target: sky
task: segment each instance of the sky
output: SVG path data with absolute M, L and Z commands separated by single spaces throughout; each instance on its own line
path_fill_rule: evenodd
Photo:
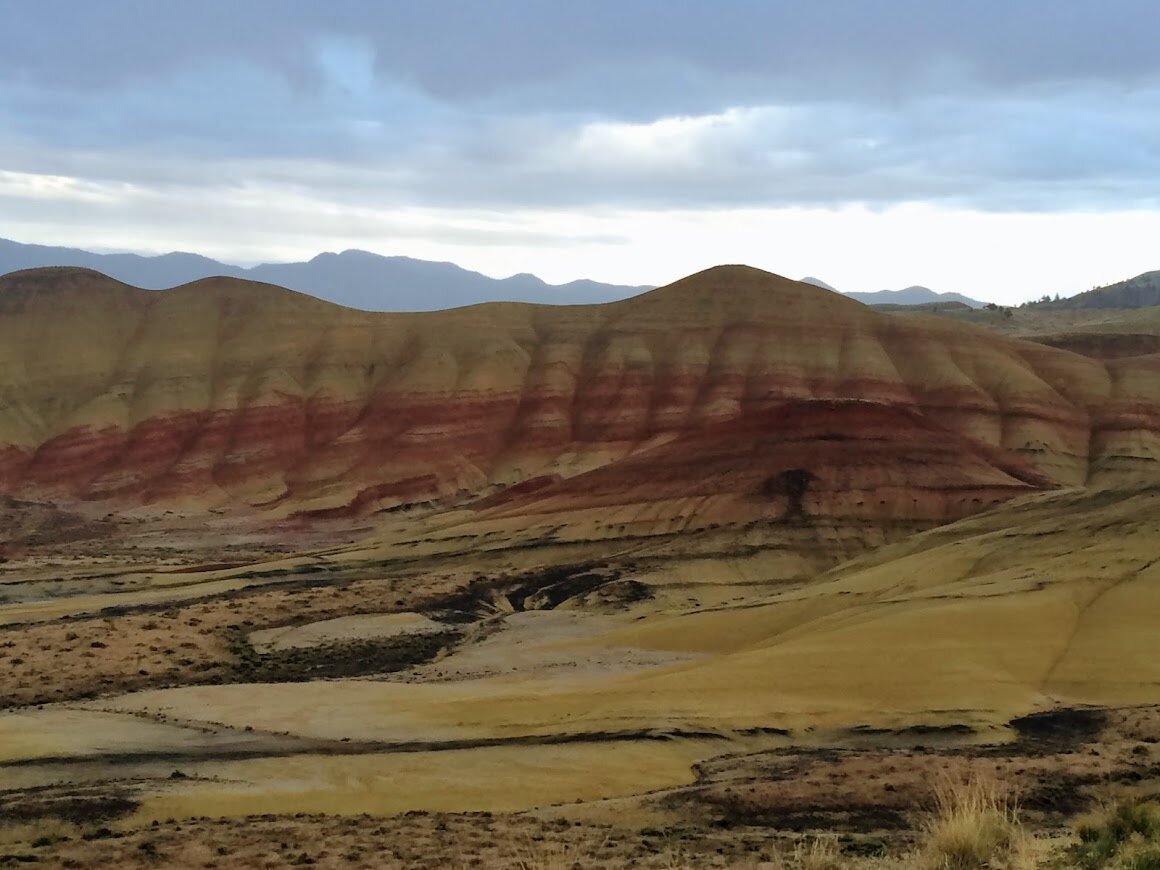
M 716 263 L 742 262 L 792 277 L 815 276 L 842 290 L 870 291 L 918 284 L 1008 304 L 1053 293 L 1070 294 L 1160 267 L 1160 19 L 1152 0 L 573 0 L 208 0 L 183 4 L 150 0 L 0 0 L 0 238 L 105 251 L 192 251 L 237 264 L 306 259 L 321 251 L 352 248 L 452 262 L 498 277 L 526 271 L 556 283 L 583 277 L 624 284 L 662 284 Z

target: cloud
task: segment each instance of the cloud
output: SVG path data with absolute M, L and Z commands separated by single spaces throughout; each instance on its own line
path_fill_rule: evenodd
M 308 256 L 335 240 L 347 240 L 331 247 L 359 246 L 373 249 L 417 243 L 460 248 L 606 247 L 627 244 L 627 236 L 594 225 L 579 231 L 548 225 L 536 216 L 465 209 L 441 210 L 412 207 L 389 208 L 368 204 L 338 204 L 305 191 L 256 183 L 226 186 L 203 185 L 154 187 L 89 181 L 68 177 L 0 171 L 0 210 L 18 230 L 10 233 L 21 238 L 47 238 L 76 245 L 75 239 L 91 239 L 84 243 L 110 249 L 122 249 L 124 238 L 135 238 L 138 250 L 159 252 L 193 247 L 231 261 L 250 262 Z
M 1160 178 L 1160 56 L 1150 48 L 1160 29 L 1149 3 L 1115 0 L 1097 4 L 1046 2 L 946 4 L 825 0 L 816 4 L 721 2 L 711 10 L 691 0 L 549 4 L 515 0 L 382 4 L 356 0 L 326 7 L 301 0 L 166 5 L 123 0 L 92 4 L 45 0 L 11 4 L 0 39 L 0 169 L 129 184 L 287 184 L 339 203 L 489 207 L 836 205 L 936 201 L 986 208 L 1133 207 L 1156 202 Z
M 449 244 L 580 246 L 622 243 L 623 231 L 543 229 L 542 215 L 865 207 L 879 212 L 913 202 L 984 212 L 1154 210 L 1160 199 L 1160 20 L 1148 0 L 932 3 L 927 0 L 767 0 L 651 0 L 544 3 L 537 0 L 432 0 L 422 3 L 208 0 L 195 4 L 0 0 L 0 193 L 7 226 L 119 227 L 124 239 L 144 237 L 142 227 L 165 229 L 155 239 L 192 237 L 249 251 L 299 249 L 278 238 L 413 239 Z
M 558 109 L 561 97 L 589 105 L 591 96 L 578 87 L 556 89 L 559 81 L 598 81 L 604 70 L 627 72 L 638 105 L 642 86 L 667 103 L 681 97 L 677 87 L 668 94 L 648 81 L 652 72 L 685 68 L 712 79 L 749 79 L 779 86 L 786 97 L 923 90 L 958 86 L 967 77 L 1000 88 L 1078 78 L 1122 81 L 1152 76 L 1160 67 L 1154 48 L 1158 25 L 1151 0 L 1105 0 L 1099 4 L 1070 0 L 974 0 L 970 3 L 931 3 L 927 0 L 817 0 L 806 5 L 796 0 L 719 0 L 708 7 L 700 0 L 594 0 L 582 3 L 543 3 L 536 0 L 432 0 L 420 4 L 351 0 L 327 5 L 307 0 L 205 0 L 197 4 L 159 4 L 141 0 L 106 0 L 99 4 L 79 4 L 69 0 L 5 0 L 0 53 L 8 70 L 28 80 L 90 92 L 169 74 L 185 66 L 212 66 L 225 58 L 245 57 L 308 90 L 326 78 L 313 56 L 318 37 L 362 39 L 373 48 L 375 70 L 383 79 L 407 81 L 441 101 L 460 102 L 541 93 Z M 681 107 L 646 105 L 644 114 L 679 114 Z M 686 105 L 682 111 L 704 112 L 707 105 Z M 687 94 L 695 102 L 709 96 L 704 91 Z
M 645 122 L 538 115 L 485 117 L 451 113 L 405 92 L 373 92 L 378 111 L 339 111 L 330 103 L 301 118 L 286 93 L 273 92 L 252 111 L 224 100 L 206 119 L 182 117 L 176 108 L 195 100 L 166 101 L 175 90 L 142 95 L 96 112 L 79 148 L 69 130 L 86 111 L 48 112 L 20 136 L 1 141 L 7 171 L 163 188 L 168 185 L 257 186 L 286 189 L 347 206 L 582 207 L 694 207 L 867 204 L 881 206 L 919 200 L 988 209 L 1117 208 L 1151 206 L 1160 201 L 1160 85 L 1159 81 L 1129 90 L 1105 85 L 1062 86 L 983 99 L 976 96 L 931 97 L 894 105 L 835 102 L 731 107 L 713 114 L 664 117 Z M 125 133 L 138 128 L 148 131 L 135 138 Z
M 85 204 L 115 204 L 123 201 L 127 188 L 124 184 L 116 187 L 105 186 L 71 177 L 0 170 L 0 199 L 16 202 L 25 202 Z

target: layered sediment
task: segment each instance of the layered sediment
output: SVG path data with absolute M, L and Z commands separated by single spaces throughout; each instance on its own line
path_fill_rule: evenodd
M 0 492 L 28 498 L 140 505 L 245 506 L 281 513 L 365 512 L 434 498 L 473 498 L 535 478 L 553 480 L 562 498 L 569 479 L 603 467 L 630 476 L 642 461 L 650 469 L 633 485 L 663 496 L 672 478 L 701 495 L 720 495 L 736 485 L 708 469 L 742 462 L 744 450 L 779 451 L 745 487 L 761 487 L 770 475 L 801 467 L 816 478 L 809 488 L 814 511 L 868 509 L 873 501 L 895 513 L 908 498 L 920 515 L 958 516 L 964 485 L 981 504 L 1033 487 L 1111 483 L 1153 473 L 1160 451 L 1160 357 L 1100 359 L 1000 336 L 941 318 L 891 318 L 835 293 L 742 266 L 717 267 L 624 302 L 585 307 L 495 303 L 434 313 L 375 314 L 347 309 L 277 287 L 222 277 L 159 292 L 138 290 L 84 269 L 40 269 L 0 278 Z M 576 487 L 617 489 L 596 477 Z

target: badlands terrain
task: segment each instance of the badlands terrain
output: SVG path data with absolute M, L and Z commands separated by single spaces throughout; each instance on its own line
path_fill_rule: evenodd
M 492 303 L 432 313 L 370 314 L 269 285 L 221 277 L 162 291 L 138 290 L 82 268 L 35 269 L 0 277 L 0 860 L 73 867 L 116 866 L 953 866 L 939 848 L 939 795 L 985 792 L 1006 828 L 990 866 L 1146 866 L 1146 824 L 1097 861 L 1072 829 L 1101 806 L 1142 807 L 1160 791 L 1160 322 L 1156 309 L 997 310 L 951 315 L 875 310 L 838 294 L 742 266 L 721 266 L 621 302 L 580 307 Z

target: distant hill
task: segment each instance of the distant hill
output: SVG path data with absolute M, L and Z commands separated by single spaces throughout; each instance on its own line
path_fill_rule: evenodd
M 984 302 L 953 292 L 939 293 L 926 287 L 916 285 L 900 290 L 885 290 L 874 292 L 849 292 L 841 291 L 820 279 L 811 276 L 800 279 L 802 283 L 840 293 L 868 305 L 881 306 L 887 305 L 896 307 L 903 306 L 957 303 L 973 309 L 984 308 Z
M 543 302 L 561 304 L 585 304 L 612 301 L 643 293 L 652 286 L 624 286 L 581 280 L 553 286 L 530 274 L 520 274 L 497 280 L 446 262 L 435 262 L 397 256 L 387 257 L 359 250 L 320 254 L 306 262 L 272 263 L 245 268 L 189 253 L 172 253 L 156 256 L 129 254 L 99 254 L 79 249 L 26 244 L 0 239 L 0 274 L 43 266 L 73 266 L 93 269 L 132 286 L 156 290 L 177 286 L 208 277 L 225 276 L 276 284 L 349 307 L 372 311 L 413 311 L 436 310 L 491 301 Z
M 1037 306 L 1069 309 L 1112 308 L 1130 309 L 1151 307 L 1160 305 L 1160 270 L 1144 273 L 1123 281 L 1102 287 L 1098 287 L 1069 298 L 1056 301 L 1045 301 L 1031 304 Z
M 922 314 L 969 314 L 979 310 L 958 301 L 939 301 L 930 303 L 910 304 L 879 303 L 872 306 L 882 312 L 889 313 Z
M 960 303 L 971 308 L 983 308 L 984 302 L 953 292 L 940 293 L 923 286 L 914 285 L 900 290 L 885 290 L 874 292 L 852 292 L 844 294 L 868 305 L 925 305 L 933 303 Z
M 808 284 L 817 287 L 835 292 L 841 292 L 832 286 L 818 278 L 808 276 L 800 279 L 802 283 Z

